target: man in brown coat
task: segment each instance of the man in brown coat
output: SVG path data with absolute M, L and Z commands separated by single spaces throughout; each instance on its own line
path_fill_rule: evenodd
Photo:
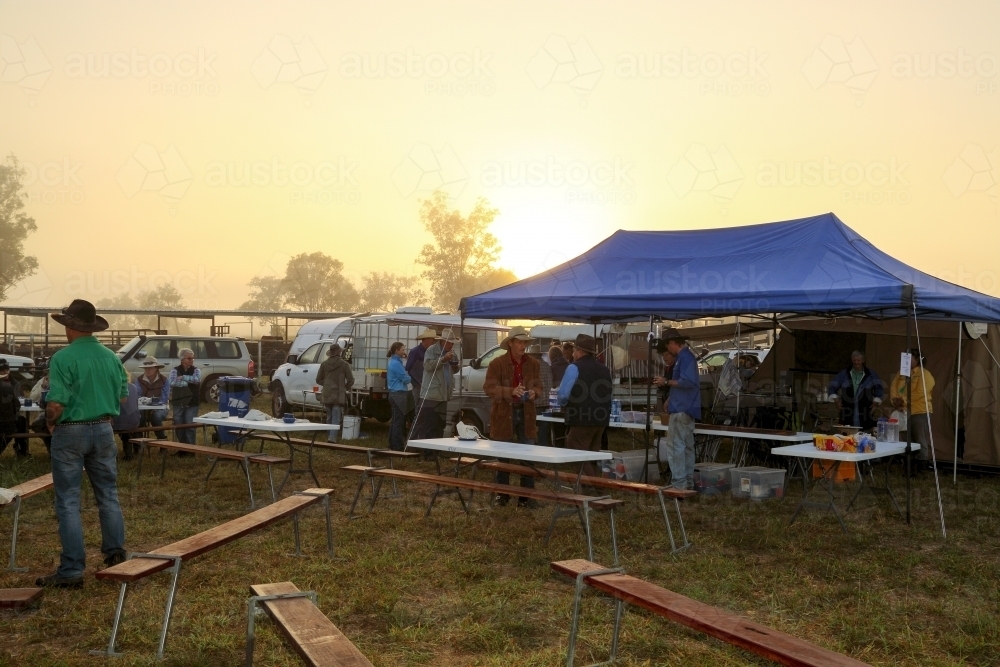
M 523 327 L 517 326 L 510 330 L 509 334 L 500 345 L 509 352 L 496 358 L 489 364 L 483 390 L 492 400 L 490 430 L 492 440 L 534 445 L 537 437 L 536 411 L 534 402 L 542 393 L 539 362 L 525 353 L 527 342 L 532 339 Z M 522 497 L 518 499 L 518 506 L 534 509 L 539 505 L 535 500 Z M 526 488 L 534 488 L 534 477 L 521 475 L 520 486 Z M 497 472 L 496 483 L 509 484 L 509 473 Z M 509 501 L 509 495 L 499 494 L 494 501 L 505 506 Z
M 316 378 L 316 383 L 322 387 L 322 401 L 326 408 L 328 424 L 342 425 L 344 407 L 347 403 L 347 393 L 352 387 L 354 383 L 354 377 L 350 364 L 343 360 L 341 355 L 342 347 L 334 342 L 327 351 L 328 357 L 320 366 Z M 328 442 L 338 442 L 339 431 L 329 431 L 328 436 Z

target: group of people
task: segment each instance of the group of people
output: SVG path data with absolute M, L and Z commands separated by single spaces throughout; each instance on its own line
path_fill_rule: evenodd
M 869 432 L 875 426 L 879 417 L 887 416 L 883 404 L 886 394 L 885 386 L 875 371 L 866 365 L 864 352 L 856 350 L 851 354 L 850 364 L 836 375 L 827 388 L 828 399 L 837 403 L 841 424 L 858 427 Z M 927 465 L 930 445 L 930 419 L 933 412 L 932 393 L 935 383 L 934 377 L 924 366 L 925 360 L 918 349 L 911 349 L 910 389 L 908 395 L 906 385 L 906 375 L 896 374 L 888 389 L 889 402 L 894 411 L 906 411 L 906 425 L 911 441 L 921 445 L 916 454 L 918 469 Z

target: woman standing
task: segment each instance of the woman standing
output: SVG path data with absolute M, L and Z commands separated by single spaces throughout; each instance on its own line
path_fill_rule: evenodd
M 391 346 L 387 354 L 389 360 L 387 366 L 387 380 L 389 392 L 389 400 L 392 413 L 389 436 L 390 449 L 400 451 L 404 450 L 405 440 L 405 418 L 407 410 L 407 401 L 410 394 L 409 386 L 410 377 L 405 368 L 404 361 L 407 356 L 407 351 L 403 342 L 395 342 Z
M 201 376 L 200 369 L 194 366 L 194 351 L 188 348 L 184 348 L 179 351 L 180 364 L 171 370 L 168 380 L 171 391 L 170 403 L 173 410 L 174 425 L 191 423 L 198 414 Z M 178 441 L 195 445 L 196 435 L 195 429 L 180 429 L 176 431 Z

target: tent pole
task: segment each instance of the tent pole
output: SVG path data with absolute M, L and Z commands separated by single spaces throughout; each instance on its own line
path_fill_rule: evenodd
M 962 376 L 961 367 L 961 361 L 962 331 L 963 323 L 959 321 L 958 328 L 958 337 L 957 342 L 958 346 L 956 374 L 955 407 L 954 451 L 953 464 L 953 482 L 957 487 L 958 442 L 959 432 L 960 400 L 960 389 Z
M 905 464 L 906 488 L 906 521 L 909 525 L 911 521 L 911 445 L 912 441 L 911 430 L 909 427 L 909 413 L 908 416 Z M 906 387 L 906 406 L 908 411 L 912 411 L 911 381 L 912 371 L 912 362 L 911 364 L 911 370 L 905 381 Z M 911 325 L 908 315 L 906 318 L 906 354 L 911 348 Z
M 768 354 L 771 355 L 773 360 L 772 381 L 772 398 L 775 409 L 777 409 L 777 372 L 777 359 L 774 353 L 776 345 L 777 327 L 777 321 L 776 313 L 773 314 L 773 325 L 771 347 Z
M 646 409 L 645 411 L 646 415 L 644 435 L 646 453 L 642 479 L 643 483 L 648 483 L 648 472 L 650 460 L 650 452 L 651 442 L 650 435 L 651 431 L 652 407 L 651 393 L 652 383 L 652 371 L 653 365 L 652 356 L 654 332 L 654 316 L 650 316 L 649 321 L 649 331 L 647 337 L 647 356 Z M 657 452 L 657 462 L 660 456 Z

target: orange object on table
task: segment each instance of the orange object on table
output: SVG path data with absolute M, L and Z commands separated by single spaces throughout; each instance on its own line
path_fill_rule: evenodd
M 836 482 L 856 481 L 856 467 L 855 463 L 846 461 L 838 462 L 826 462 L 837 465 L 837 469 L 833 474 L 833 480 Z M 823 470 L 818 461 L 814 461 L 811 472 L 812 479 L 820 479 L 823 475 Z

